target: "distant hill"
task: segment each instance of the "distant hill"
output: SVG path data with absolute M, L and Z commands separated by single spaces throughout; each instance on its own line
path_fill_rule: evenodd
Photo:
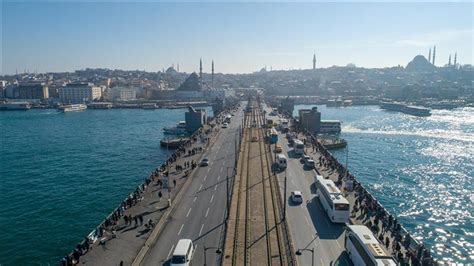
M 421 55 L 416 55 L 413 60 L 408 63 L 405 70 L 417 72 L 423 71 L 432 71 L 437 68 L 436 67 L 428 61 L 425 57 Z

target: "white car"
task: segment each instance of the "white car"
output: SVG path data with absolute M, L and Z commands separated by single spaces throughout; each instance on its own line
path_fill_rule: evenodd
M 293 203 L 299 204 L 303 202 L 302 194 L 301 191 L 292 191 L 291 194 L 291 199 Z
M 224 123 L 222 126 L 222 128 L 227 128 L 228 127 L 228 123 Z
M 315 167 L 315 163 L 313 159 L 309 159 L 305 161 L 305 165 L 306 167 L 311 169 Z

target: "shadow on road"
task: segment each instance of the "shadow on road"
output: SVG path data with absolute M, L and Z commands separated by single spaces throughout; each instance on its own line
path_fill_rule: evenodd
M 344 231 L 344 224 L 340 224 L 332 223 L 329 219 L 320 202 L 318 197 L 313 197 L 312 199 L 306 202 L 306 206 L 309 213 L 312 221 L 315 228 L 318 233 L 320 239 L 337 239 Z

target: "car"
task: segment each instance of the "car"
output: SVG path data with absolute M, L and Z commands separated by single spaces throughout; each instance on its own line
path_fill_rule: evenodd
M 309 159 L 310 161 L 311 157 L 307 155 L 303 155 L 300 160 L 301 163 L 306 163 Z
M 310 169 L 313 169 L 315 167 L 315 163 L 313 159 L 310 159 L 306 160 L 304 164 L 305 166 L 306 167 Z
M 303 202 L 302 194 L 301 191 L 292 191 L 291 194 L 291 199 L 293 203 L 299 204 Z
M 202 160 L 200 165 L 203 166 L 208 166 L 209 164 L 209 160 L 207 157 Z
M 227 128 L 228 127 L 228 123 L 224 123 L 222 126 L 222 128 Z

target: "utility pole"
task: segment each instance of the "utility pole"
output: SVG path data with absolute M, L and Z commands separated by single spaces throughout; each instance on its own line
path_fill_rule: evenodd
M 283 217 L 283 221 L 286 221 L 286 212 L 287 198 L 286 194 L 287 196 L 287 171 L 285 167 L 285 171 L 284 188 L 284 208 Z

